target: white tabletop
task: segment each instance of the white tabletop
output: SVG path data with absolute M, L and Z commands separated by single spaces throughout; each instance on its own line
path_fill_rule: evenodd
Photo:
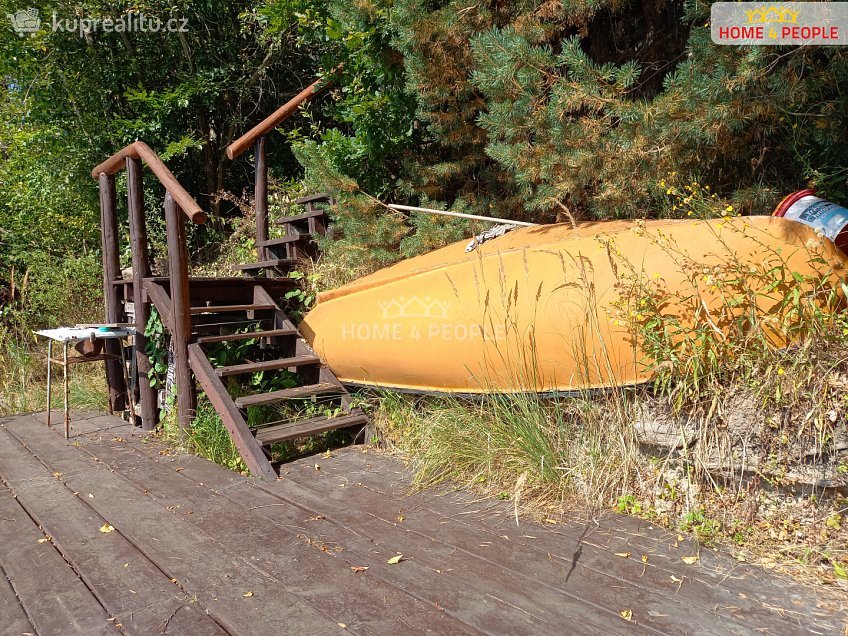
M 96 328 L 64 327 L 59 328 L 39 330 L 33 333 L 60 342 L 71 342 L 89 339 L 93 335 L 95 339 L 122 339 L 135 334 L 135 330 L 127 328 L 110 328 L 109 331 L 100 331 Z

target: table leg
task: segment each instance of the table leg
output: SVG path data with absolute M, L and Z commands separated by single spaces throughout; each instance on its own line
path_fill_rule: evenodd
M 69 385 L 68 362 L 68 342 L 64 342 L 64 349 L 63 363 L 64 379 L 64 431 L 66 440 L 69 439 Z
M 134 394 L 134 387 L 130 381 L 129 373 L 127 369 L 127 364 L 125 349 L 123 340 L 119 339 L 118 344 L 121 354 L 121 359 L 123 374 L 127 388 L 127 396 L 130 410 L 128 420 L 131 425 L 136 426 L 136 416 Z
M 51 405 L 52 383 L 52 351 L 53 339 L 48 339 L 47 360 L 47 417 L 46 421 L 48 428 L 51 426 Z

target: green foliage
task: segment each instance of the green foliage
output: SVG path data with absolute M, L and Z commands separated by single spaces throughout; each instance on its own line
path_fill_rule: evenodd
M 164 386 L 168 368 L 168 351 L 166 341 L 165 328 L 157 309 L 152 306 L 150 315 L 144 331 L 147 341 L 145 349 L 150 365 L 148 373 L 148 379 L 151 387 L 155 388 Z
M 176 444 L 180 443 L 190 451 L 237 472 L 247 473 L 247 468 L 223 423 L 211 404 L 205 394 L 201 393 L 198 397 L 197 411 L 186 436 L 182 439 L 175 420 L 176 414 L 176 408 L 171 410 L 171 416 L 164 420 L 163 434 L 166 439 Z

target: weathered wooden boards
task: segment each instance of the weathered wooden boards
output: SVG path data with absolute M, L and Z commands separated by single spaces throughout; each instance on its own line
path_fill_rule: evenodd
M 819 603 L 809 589 L 696 547 L 630 518 L 563 520 L 547 526 L 522 521 L 520 527 L 502 502 L 477 501 L 465 492 L 424 492 L 411 495 L 403 466 L 387 456 L 349 448 L 287 464 L 278 482 L 250 480 L 194 456 L 166 454 L 160 442 L 146 439 L 116 418 L 87 415 L 72 422 L 74 434 L 69 444 L 34 418 L 20 415 L 0 422 L 0 566 L 11 582 L 6 589 L 0 576 L 0 610 L 26 629 L 47 633 L 72 611 L 82 633 L 109 633 L 117 622 L 126 633 L 159 633 L 156 626 L 167 620 L 167 633 L 401 633 L 596 634 L 671 633 L 732 634 L 839 633 L 842 617 Z M 73 607 L 49 603 L 65 587 L 78 597 Z M 685 565 L 680 556 L 700 553 L 698 565 Z M 404 556 L 399 563 L 388 563 L 398 552 Z M 104 523 L 115 529 L 101 533 Z

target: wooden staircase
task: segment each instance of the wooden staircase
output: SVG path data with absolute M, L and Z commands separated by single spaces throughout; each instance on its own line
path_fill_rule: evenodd
M 334 430 L 365 425 L 368 419 L 361 411 L 352 407 L 352 398 L 332 372 L 310 348 L 284 310 L 283 295 L 295 285 L 288 279 L 190 279 L 192 330 L 188 353 L 191 369 L 197 381 L 218 413 L 251 473 L 258 477 L 276 479 L 271 450 L 273 445 Z M 171 319 L 172 308 L 167 279 L 145 279 L 145 287 L 152 291 L 150 296 L 166 326 Z M 271 419 L 251 416 L 251 411 L 265 411 L 258 416 L 272 414 Z
M 328 227 L 328 219 L 326 211 L 320 204 L 331 203 L 329 195 L 321 193 L 299 198 L 294 202 L 305 207 L 305 211 L 297 215 L 275 219 L 274 224 L 284 227 L 284 233 L 280 238 L 263 239 L 261 231 L 257 236 L 256 245 L 258 258 L 256 262 L 237 265 L 235 269 L 249 276 L 263 276 L 268 277 L 285 276 L 295 269 L 300 261 L 316 257 L 318 252 L 316 237 L 326 235 Z
M 220 416 L 249 470 L 257 477 L 274 479 L 272 446 L 332 430 L 364 425 L 368 418 L 353 405 L 351 397 L 332 372 L 311 349 L 287 314 L 286 294 L 298 287 L 298 282 L 287 276 L 303 259 L 317 257 L 316 238 L 327 234 L 328 218 L 324 204 L 332 202 L 326 193 L 297 199 L 304 212 L 274 221 L 283 227 L 283 235 L 271 238 L 268 225 L 268 174 L 264 138 L 303 103 L 319 94 L 329 84 L 321 78 L 226 148 L 231 161 L 253 146 L 255 165 L 256 262 L 236 266 L 245 278 L 190 278 L 185 223 L 204 224 L 207 215 L 151 148 L 141 141 L 131 143 L 94 168 L 91 175 L 99 183 L 106 322 L 119 324 L 132 315 L 136 332 L 133 375 L 141 412 L 129 412 L 129 419 L 152 431 L 158 422 L 156 389 L 149 384 L 146 327 L 154 305 L 172 342 L 177 419 L 181 431 L 189 430 L 196 412 L 198 383 Z M 165 189 L 164 208 L 169 276 L 151 277 L 142 170 L 145 165 Z M 132 249 L 132 279 L 121 277 L 116 173 L 126 169 L 130 245 Z M 121 396 L 126 394 L 120 365 L 113 362 L 106 368 L 111 408 L 122 411 Z

